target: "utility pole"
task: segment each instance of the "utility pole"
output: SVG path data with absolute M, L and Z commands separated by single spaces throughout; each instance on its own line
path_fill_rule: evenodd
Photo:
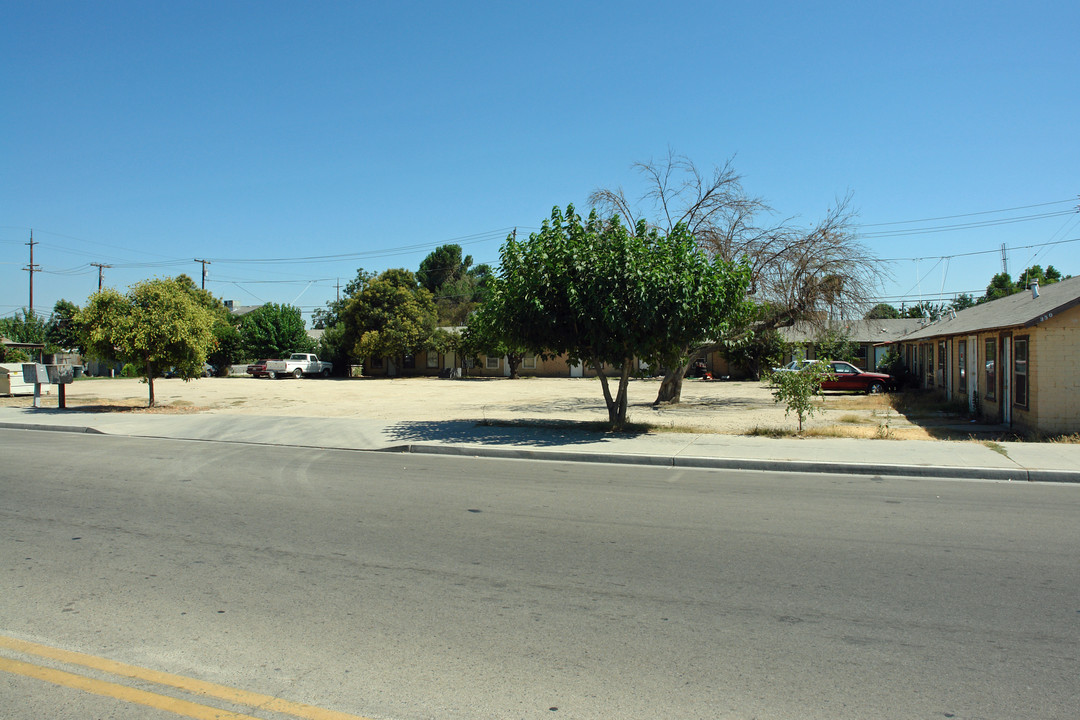
M 103 288 L 103 270 L 106 268 L 111 268 L 112 266 L 107 264 L 97 263 L 90 263 L 90 265 L 98 268 L 99 275 L 98 282 L 98 291 L 100 292 Z
M 336 301 L 340 302 L 340 278 L 337 278 L 336 286 Z
M 1001 249 L 1002 271 L 1004 274 L 1008 274 L 1008 261 L 1006 247 L 1005 243 L 1001 243 Z
M 208 260 L 194 259 L 194 261 L 202 264 L 202 281 L 201 288 L 205 291 L 205 286 L 207 271 L 206 266 L 212 263 Z
M 33 233 L 31 228 L 30 235 L 30 240 L 28 244 L 30 249 L 29 264 L 24 270 L 29 271 L 29 311 L 32 316 L 34 311 L 33 298 L 33 278 L 34 272 L 40 271 L 40 266 L 35 264 L 33 260 L 33 249 L 35 244 L 40 244 L 33 240 Z

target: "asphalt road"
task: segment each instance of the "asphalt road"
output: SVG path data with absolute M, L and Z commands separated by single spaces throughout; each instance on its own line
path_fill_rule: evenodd
M 1074 718 L 1080 703 L 1080 488 L 1074 486 L 729 472 L 396 455 L 0 430 L 0 686 L 5 718 L 177 717 L 169 712 L 94 693 L 12 670 L 32 665 L 209 704 L 261 718 L 300 717 L 292 710 L 253 710 L 249 703 L 160 688 L 158 675 L 125 678 L 104 660 L 371 718 Z M 89 666 L 68 664 L 64 651 L 85 653 Z

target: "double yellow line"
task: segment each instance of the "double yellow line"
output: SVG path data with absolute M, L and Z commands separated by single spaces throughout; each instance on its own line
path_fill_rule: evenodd
M 286 700 L 279 698 L 122 663 L 91 655 L 61 649 L 0 635 L 1 648 L 66 664 L 79 666 L 115 676 L 153 683 L 196 695 L 213 698 L 258 710 L 275 712 L 309 720 L 370 720 L 358 716 Z M 0 670 L 115 699 L 168 711 L 198 720 L 260 720 L 254 716 L 222 709 L 45 666 L 0 656 Z

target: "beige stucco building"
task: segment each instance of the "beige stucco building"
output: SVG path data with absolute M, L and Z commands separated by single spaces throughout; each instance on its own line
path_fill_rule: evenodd
M 965 403 L 970 411 L 990 421 L 1002 423 L 1021 432 L 1052 435 L 1080 433 L 1080 372 L 1077 361 L 1080 356 L 1080 276 L 952 313 L 900 340 L 902 356 L 922 387 L 935 389 L 944 396 Z

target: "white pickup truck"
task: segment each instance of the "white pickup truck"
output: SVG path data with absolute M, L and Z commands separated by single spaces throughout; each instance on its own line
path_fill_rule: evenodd
M 328 378 L 332 371 L 332 363 L 320 361 L 316 355 L 305 353 L 294 353 L 286 360 L 270 360 L 266 362 L 266 373 L 270 380 L 289 375 L 295 378 L 300 378 L 305 375 L 317 375 Z

